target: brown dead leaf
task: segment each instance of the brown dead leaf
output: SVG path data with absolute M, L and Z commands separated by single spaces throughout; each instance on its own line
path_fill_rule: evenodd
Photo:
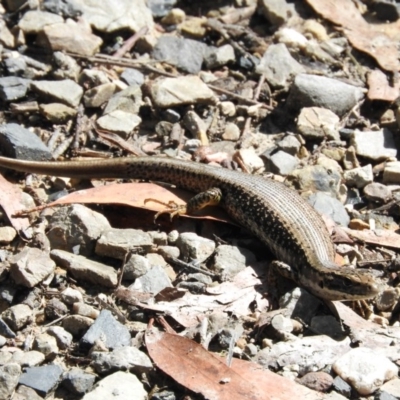
M 382 230 L 378 229 L 374 230 L 365 230 L 361 231 L 343 227 L 341 228 L 352 238 L 370 244 L 400 249 L 400 235 L 392 231 L 388 230 Z
M 351 44 L 356 49 L 366 53 L 375 59 L 378 64 L 385 70 L 394 72 L 398 71 L 400 66 L 398 58 L 397 43 L 382 31 L 381 27 L 366 22 L 352 0 L 307 0 L 308 4 L 319 14 L 324 18 L 330 21 L 341 28 Z
M 379 100 L 391 102 L 395 101 L 399 95 L 400 82 L 396 82 L 394 86 L 390 86 L 388 80 L 386 76 L 382 71 L 378 70 L 374 70 L 368 74 L 368 80 L 367 78 L 368 88 L 368 92 L 367 97 L 371 100 Z
M 182 385 L 196 393 L 201 393 L 206 399 L 215 400 L 290 400 L 300 398 L 311 400 L 323 400 L 325 396 L 262 368 L 259 364 L 234 359 L 231 367 L 227 366 L 222 358 L 209 352 L 195 342 L 181 336 L 162 332 L 153 329 L 146 332 L 145 340 L 149 355 L 158 367 Z
M 4 210 L 13 227 L 19 232 L 24 232 L 25 237 L 29 234 L 27 230 L 30 225 L 29 219 L 25 217 L 13 217 L 13 215 L 21 211 L 25 211 L 26 208 L 22 200 L 22 190 L 20 190 L 18 186 L 9 182 L 0 174 L 0 204 Z
M 157 212 L 165 209 L 166 207 L 153 201 L 148 201 L 145 205 L 145 200 L 152 198 L 167 203 L 173 201 L 179 205 L 186 204 L 189 199 L 193 197 L 193 193 L 180 189 L 168 188 L 152 183 L 122 183 L 118 184 L 112 184 L 74 192 L 53 202 L 47 204 L 42 208 L 75 203 L 86 204 L 115 204 L 141 208 Z M 233 223 L 223 209 L 216 207 L 208 207 L 205 209 L 201 210 L 194 215 L 185 215 L 186 217 L 207 219 Z

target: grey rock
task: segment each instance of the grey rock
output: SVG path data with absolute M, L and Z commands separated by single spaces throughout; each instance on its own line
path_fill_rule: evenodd
M 86 373 L 79 368 L 73 368 L 67 372 L 63 374 L 62 386 L 66 388 L 70 392 L 77 395 L 81 395 L 86 393 L 91 390 L 95 382 L 96 376 L 92 374 Z
M 41 352 L 35 350 L 24 352 L 22 351 L 13 353 L 12 362 L 16 362 L 22 366 L 20 367 L 33 367 L 42 364 L 45 359 L 45 355 Z
M 344 396 L 347 398 L 350 398 L 352 389 L 351 390 L 351 386 L 344 380 L 339 376 L 336 376 L 333 382 L 333 387 L 335 391 Z
M 46 10 L 55 14 L 58 14 L 70 18 L 76 18 L 82 15 L 82 11 L 81 2 L 77 2 L 72 0 L 43 0 L 43 8 Z
M 240 137 L 241 132 L 240 131 L 239 127 L 234 123 L 229 122 L 229 123 L 226 124 L 224 134 L 223 132 L 222 138 L 225 140 L 237 141 Z
M 67 121 L 75 117 L 78 111 L 61 103 L 51 103 L 49 104 L 40 104 L 39 107 L 40 113 L 48 120 L 54 123 L 62 123 Z
M 328 194 L 323 192 L 318 192 L 311 195 L 308 200 L 309 202 L 319 213 L 327 215 L 335 221 L 339 225 L 347 227 L 350 221 L 350 219 L 342 203 L 338 200 L 332 197 Z
M 219 68 L 231 62 L 235 61 L 235 55 L 233 47 L 229 43 L 220 47 L 213 47 L 215 46 L 208 47 L 204 53 L 204 62 L 207 68 L 212 69 Z
M 77 81 L 81 70 L 81 68 L 76 60 L 72 57 L 67 55 L 60 51 L 56 51 L 53 55 L 53 61 L 56 67 L 53 72 L 52 72 L 55 78 L 61 80 L 65 79 L 69 79 Z
M 144 26 L 148 27 L 150 31 L 153 29 L 154 24 L 150 9 L 147 6 L 145 0 L 135 0 L 135 2 L 128 0 L 119 0 L 117 4 L 113 1 L 103 1 L 99 3 L 92 3 L 91 1 L 75 0 L 65 0 L 66 3 L 73 3 L 77 4 L 82 13 L 82 17 L 95 29 L 101 32 L 105 32 L 109 33 L 122 30 L 127 30 L 133 32 L 137 32 Z
M 59 365 L 54 365 L 50 365 L 35 367 L 27 368 L 23 374 L 19 377 L 19 383 L 35 390 L 42 396 L 46 396 L 57 387 L 61 377 L 63 370 Z
M 310 191 L 314 192 L 319 191 L 330 193 L 334 196 L 337 194 L 342 177 L 338 171 L 328 169 L 320 165 L 314 165 L 312 166 L 307 166 L 301 169 L 295 170 L 290 174 L 289 179 L 295 182 L 295 187 L 302 191 Z
M 28 68 L 27 63 L 25 57 L 20 56 L 15 58 L 11 57 L 4 60 L 4 64 L 10 76 L 11 75 L 16 77 L 29 78 L 33 78 L 29 76 L 26 76 L 25 72 Z M 18 83 L 17 88 L 18 89 L 21 85 L 22 84 Z M 13 91 L 14 87 L 12 85 L 11 87 L 11 91 Z M 19 97 L 23 97 L 25 95 L 23 95 Z M 9 78 L 11 77 L 6 77 Z M 26 89 L 25 92 L 26 94 Z
M 381 204 L 389 202 L 393 197 L 391 190 L 386 186 L 380 183 L 376 182 L 371 182 L 373 183 L 368 184 L 364 187 L 363 192 L 366 198 L 371 201 L 374 202 Z
M 357 155 L 377 161 L 383 160 L 392 157 L 396 157 L 397 151 L 392 132 L 385 128 L 381 130 L 375 131 L 361 131 L 355 130 L 352 136 L 350 143 L 354 146 Z
M 143 73 L 136 69 L 132 68 L 126 68 L 119 78 L 130 86 L 132 86 L 136 85 L 140 86 L 144 83 L 145 79 L 145 77 Z
M 0 334 L 5 337 L 8 338 L 15 338 L 16 335 L 15 334 L 13 331 L 1 317 L 0 320 Z
M 340 138 L 338 128 L 340 120 L 337 115 L 328 109 L 317 107 L 306 107 L 301 110 L 296 126 L 298 132 L 308 139 L 322 139 L 327 138 L 331 140 L 339 140 Z
M 7 342 L 7 339 L 3 336 L 0 335 L 0 348 L 4 346 Z
M 130 346 L 116 349 L 109 353 L 103 352 L 93 352 L 91 356 L 92 358 L 92 364 L 95 370 L 100 374 L 106 374 L 118 370 L 128 371 L 136 374 L 149 373 L 153 368 L 151 360 L 145 353 L 134 347 Z
M 316 336 L 305 337 L 298 340 L 290 341 L 282 341 L 275 344 L 271 349 L 267 348 L 260 350 L 254 360 L 264 367 L 274 368 L 284 368 L 285 366 L 298 365 L 298 372 L 300 376 L 316 370 L 322 370 L 327 365 L 331 364 L 339 357 L 349 351 L 350 340 L 347 338 L 341 341 L 336 341 L 324 335 L 314 335 Z
M 380 390 L 379 390 L 375 396 L 374 399 L 377 400 L 397 400 L 398 398 L 384 391 Z M 400 9 L 399 10 L 400 12 Z
M 21 368 L 18 364 L 14 363 L 10 363 L 0 367 L 0 399 L 9 399 L 13 393 L 18 383 L 21 372 Z
M 320 300 L 310 294 L 306 290 L 299 288 L 297 288 L 285 294 L 285 295 L 280 298 L 279 305 L 282 308 L 287 308 L 289 312 L 292 319 L 298 319 L 308 324 L 315 315 L 318 308 L 321 304 Z
M 17 100 L 25 97 L 31 82 L 31 80 L 18 77 L 14 76 L 8 76 L 4 77 L 0 77 L 0 99 L 6 102 Z
M 137 290 L 147 293 L 157 294 L 162 290 L 167 287 L 172 287 L 171 282 L 164 268 L 160 266 L 156 265 L 150 269 L 143 275 L 136 279 L 134 283 L 129 287 L 130 289 Z
M 95 341 L 101 340 L 108 349 L 114 349 L 120 347 L 129 346 L 131 337 L 128 328 L 116 320 L 109 310 L 102 310 L 99 316 L 80 341 L 80 346 L 85 349 L 87 349 L 94 345 Z
M 148 0 L 147 5 L 150 9 L 154 18 L 158 18 L 166 16 L 171 9 L 176 5 L 177 1 L 178 0 Z
M 57 344 L 56 338 L 46 333 L 43 333 L 36 336 L 33 345 L 34 350 L 36 350 L 40 352 L 45 356 L 47 360 L 51 360 L 55 358 L 59 351 Z
M 103 114 L 108 114 L 114 111 L 118 110 L 133 114 L 137 114 L 142 104 L 142 92 L 139 85 L 134 84 L 123 90 L 113 95 L 108 102 Z
M 244 349 L 244 353 L 251 357 L 255 357 L 258 352 L 258 350 L 257 346 L 251 343 L 248 344 L 247 343 Z
M 15 238 L 17 234 L 16 230 L 13 227 L 9 226 L 3 226 L 5 227 L 0 227 L 0 244 L 10 244 Z M 1 294 L 0 296 L 1 298 Z
M 47 329 L 46 333 L 51 336 L 52 336 L 56 339 L 57 345 L 61 350 L 65 350 L 69 348 L 72 342 L 73 338 L 73 336 L 61 326 L 52 326 Z
M 200 72 L 203 61 L 204 54 L 207 48 L 205 44 L 191 39 L 187 39 L 170 36 L 161 36 L 154 49 L 152 54 L 154 59 L 168 62 L 183 71 L 192 74 L 196 74 Z
M 139 379 L 135 375 L 125 372 L 119 371 L 106 377 L 99 381 L 95 386 L 93 390 L 85 395 L 81 400 L 101 400 L 105 399 L 122 400 L 147 400 L 148 395 Z
M 374 349 L 359 347 L 351 350 L 342 355 L 338 355 L 332 367 L 336 374 L 351 384 L 354 389 L 362 396 L 368 396 L 380 388 L 385 381 L 395 378 L 398 374 L 398 367 L 386 357 L 378 352 Z
M 330 110 L 340 117 L 356 105 L 358 101 L 362 99 L 364 95 L 361 89 L 334 79 L 321 76 L 304 74 L 297 75 L 291 88 L 287 102 L 289 109 L 298 110 L 304 107 L 322 107 Z
M 312 318 L 310 326 L 313 332 L 320 334 L 324 334 L 336 340 L 342 340 L 346 335 L 346 333 L 341 325 L 334 316 L 326 315 L 324 316 L 316 316 Z
M 386 183 L 400 184 L 400 161 L 394 161 L 386 163 L 384 170 L 383 177 L 383 182 Z
M 142 119 L 138 116 L 131 113 L 119 110 L 115 110 L 101 117 L 97 120 L 97 124 L 101 129 L 112 132 L 126 139 L 132 134 L 134 129 L 142 122 Z
M 45 26 L 43 30 L 37 37 L 36 43 L 45 48 L 54 51 L 59 51 L 72 52 L 84 56 L 91 56 L 98 52 L 100 47 L 103 43 L 101 38 L 93 34 L 86 24 L 80 24 L 71 19 L 70 19 L 63 23 L 54 24 Z
M 293 155 L 293 156 L 297 154 L 300 149 L 301 145 L 300 141 L 293 135 L 289 135 L 287 136 L 286 136 L 281 140 L 277 143 L 278 147 L 287 153 Z
M 373 173 L 371 164 L 368 164 L 363 167 L 360 167 L 345 171 L 343 175 L 345 181 L 348 186 L 354 186 L 360 189 L 364 187 L 369 183 L 373 182 Z
M 258 6 L 260 11 L 269 22 L 273 25 L 279 26 L 285 23 L 289 18 L 297 15 L 294 4 L 288 2 L 284 0 L 262 0 L 258 2 Z
M 203 238 L 192 232 L 188 232 L 186 233 L 182 233 L 177 240 L 176 245 L 179 249 L 181 253 L 183 259 L 187 261 L 197 260 L 198 262 L 202 262 L 208 258 L 215 250 L 215 242 L 209 239 Z
M 400 379 L 396 378 L 387 382 L 383 385 L 381 386 L 380 390 L 383 392 L 385 392 L 396 398 L 400 398 Z
M 376 306 L 379 311 L 388 311 L 392 310 L 399 300 L 400 294 L 396 288 L 385 288 L 376 298 Z
M 0 287 L 0 299 L 7 302 L 9 305 L 13 302 L 15 294 L 16 294 L 17 290 L 15 286 L 10 283 L 12 282 L 4 282 Z
M 15 48 L 16 44 L 15 36 L 14 36 L 8 28 L 8 27 L 4 19 L 0 20 L 0 44 L 5 47 L 11 49 Z
M 108 82 L 96 86 L 86 91 L 84 96 L 83 101 L 86 107 L 91 108 L 97 108 L 101 106 L 112 98 L 112 96 L 120 91 L 120 87 L 114 83 Z
M 3 312 L 2 315 L 3 320 L 15 331 L 21 329 L 29 323 L 33 318 L 33 311 L 28 305 L 22 304 L 16 304 Z
M 133 280 L 145 274 L 150 270 L 151 266 L 149 260 L 142 256 L 133 253 L 127 262 L 124 267 L 123 279 L 129 280 Z
M 79 315 L 70 315 L 62 320 L 62 327 L 69 333 L 75 337 L 80 337 L 94 324 L 94 320 L 88 317 L 83 316 Z
M 32 90 L 36 92 L 47 100 L 59 102 L 68 105 L 72 107 L 77 107 L 79 104 L 83 94 L 83 90 L 81 86 L 69 79 L 58 81 L 48 81 L 44 80 L 40 81 L 33 81 L 30 86 Z
M 279 175 L 284 176 L 288 175 L 294 171 L 299 164 L 299 160 L 294 156 L 286 152 L 280 150 L 268 157 L 268 169 L 272 172 Z
M 179 258 L 180 254 L 180 251 L 178 247 L 172 246 L 158 246 L 158 254 L 165 258 L 171 257 L 174 258 Z
M 52 155 L 46 145 L 41 141 L 37 135 L 15 123 L 6 124 L 0 125 L 0 145 L 3 154 L 13 158 L 28 160 L 41 160 L 45 161 L 51 159 Z
M 56 265 L 54 261 L 44 252 L 37 248 L 33 248 L 25 247 L 21 252 L 11 257 L 10 262 L 11 267 L 10 269 L 10 273 L 15 282 L 26 287 L 31 288 L 44 280 L 55 271 Z
M 104 230 L 97 242 L 95 250 L 96 254 L 123 260 L 127 253 L 135 249 L 140 248 L 146 251 L 150 250 L 153 244 L 153 243 L 149 234 L 140 230 L 132 229 L 123 229 L 109 228 L 111 229 Z
M 45 26 L 56 23 L 62 23 L 63 19 L 62 17 L 53 13 L 42 11 L 30 10 L 32 11 L 27 11 L 19 21 L 18 24 L 19 28 L 26 34 L 37 34 L 42 31 Z
M 158 246 L 166 246 L 168 243 L 168 238 L 166 233 L 164 232 L 152 231 L 150 231 L 148 232 L 154 244 Z
M 223 279 L 228 279 L 233 277 L 242 270 L 246 268 L 246 266 L 256 261 L 256 259 L 253 253 L 246 249 L 240 248 L 234 246 L 226 245 L 221 245 L 216 248 L 211 268 L 223 276 Z
M 53 297 L 46 303 L 44 311 L 47 318 L 47 319 L 52 320 L 59 318 L 69 313 L 69 310 L 67 306 L 59 299 L 55 297 Z
M 88 259 L 84 257 L 75 255 L 71 253 L 61 250 L 53 250 L 51 253 L 51 257 L 60 265 L 67 269 L 76 279 L 81 279 L 84 281 L 107 287 L 115 287 L 118 281 L 117 274 L 114 268 L 105 265 Z
M 35 390 L 26 386 L 22 385 L 19 385 L 13 397 L 13 400 L 43 400 L 43 398 L 37 394 Z
M 288 88 L 288 85 L 293 78 L 297 75 L 305 72 L 304 67 L 295 60 L 291 55 L 284 44 L 280 43 L 281 44 L 271 44 L 264 54 L 259 64 L 256 68 L 256 72 L 259 74 L 264 74 L 269 84 L 273 87 L 279 89 Z
M 92 210 L 84 205 L 76 204 L 70 206 L 59 208 L 54 213 L 49 219 L 49 228 L 47 236 L 49 240 L 52 249 L 58 249 L 80 254 L 84 256 L 88 256 L 92 254 L 97 240 L 105 230 L 111 228 L 107 219 L 101 214 Z
M 83 302 L 83 296 L 81 292 L 79 290 L 69 287 L 67 288 L 61 292 L 61 298 L 63 302 L 69 305 L 71 305 L 78 302 Z
M 182 105 L 203 103 L 210 104 L 215 102 L 215 98 L 214 94 L 202 80 L 196 76 L 183 76 L 179 78 L 160 78 L 150 84 L 150 94 L 154 104 L 157 107 L 164 108 L 168 108 Z

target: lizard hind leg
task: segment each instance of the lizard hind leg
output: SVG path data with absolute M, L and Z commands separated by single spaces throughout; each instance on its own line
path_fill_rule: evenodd
M 218 188 L 211 188 L 206 191 L 197 194 L 189 200 L 186 204 L 178 205 L 175 201 L 163 202 L 157 199 L 151 198 L 145 199 L 145 203 L 152 201 L 165 206 L 166 208 L 158 212 L 154 218 L 155 222 L 159 216 L 166 213 L 170 215 L 171 221 L 175 215 L 192 214 L 208 206 L 218 205 L 221 200 L 222 196 L 221 190 Z

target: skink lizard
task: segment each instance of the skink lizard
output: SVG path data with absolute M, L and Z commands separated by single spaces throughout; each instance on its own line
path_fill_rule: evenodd
M 193 162 L 161 157 L 132 157 L 104 160 L 93 160 L 62 162 L 40 162 L 16 160 L 0 156 L 0 166 L 19 171 L 46 175 L 85 178 L 118 178 L 160 181 L 200 194 L 187 204 L 187 211 L 191 212 L 210 203 L 219 203 L 231 217 L 261 240 L 275 255 L 282 262 L 280 272 L 318 297 L 328 300 L 354 300 L 371 298 L 379 294 L 380 286 L 371 274 L 366 271 L 336 265 L 334 261 L 335 252 L 329 233 L 320 215 L 298 193 L 281 183 L 258 176 Z

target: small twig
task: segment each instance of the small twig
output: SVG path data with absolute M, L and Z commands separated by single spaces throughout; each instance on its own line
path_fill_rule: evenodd
M 174 257 L 171 257 L 165 256 L 166 261 L 167 261 L 181 268 L 185 268 L 195 270 L 193 271 L 199 272 L 212 277 L 216 277 L 217 275 L 213 273 L 195 266 L 189 263 L 187 263 Z
M 117 58 L 122 57 L 133 48 L 136 43 L 138 39 L 147 34 L 147 33 L 149 29 L 146 25 L 137 32 L 131 37 L 127 40 L 125 42 L 121 48 L 116 51 L 113 55 L 113 57 Z

